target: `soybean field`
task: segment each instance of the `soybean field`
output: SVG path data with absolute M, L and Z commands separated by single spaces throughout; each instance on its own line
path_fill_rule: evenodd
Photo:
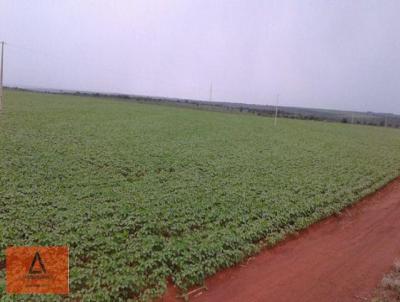
M 50 245 L 68 245 L 70 254 L 70 294 L 66 296 L 18 296 L 22 301 L 146 301 L 162 296 L 169 281 L 185 291 L 196 285 L 201 285 L 205 278 L 224 268 L 232 266 L 265 247 L 274 245 L 284 237 L 340 210 L 372 192 L 400 174 L 400 133 L 398 129 L 287 119 L 279 119 L 275 128 L 273 119 L 251 115 L 206 111 L 171 106 L 126 102 L 100 98 L 36 93 L 6 90 L 4 110 L 0 115 L 0 301 L 13 301 L 13 296 L 5 294 L 5 249 L 10 246 Z

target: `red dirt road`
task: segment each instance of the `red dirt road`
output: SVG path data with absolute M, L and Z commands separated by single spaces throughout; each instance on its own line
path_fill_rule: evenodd
M 385 272 L 389 271 L 394 259 L 400 256 L 400 178 L 397 178 L 379 191 L 363 199 L 354 206 L 346 209 L 339 217 L 333 216 L 322 221 L 301 232 L 299 236 L 294 239 L 289 239 L 271 249 L 266 249 L 245 263 L 218 273 L 206 281 L 207 291 L 197 292 L 189 297 L 192 302 L 221 302 L 225 301 L 234 302 L 290 302 L 294 301 L 327 302 L 369 301 L 376 286 Z M 176 289 L 170 286 L 162 301 L 176 301 Z

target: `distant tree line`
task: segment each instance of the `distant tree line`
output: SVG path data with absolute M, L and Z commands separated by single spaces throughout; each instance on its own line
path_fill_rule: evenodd
M 110 98 L 118 99 L 135 102 L 165 104 L 203 109 L 217 111 L 222 111 L 243 113 L 252 114 L 259 116 L 271 117 L 275 116 L 275 107 L 258 105 L 218 102 L 201 101 L 186 99 L 178 99 L 157 97 L 121 94 L 90 92 L 76 91 L 54 90 L 37 89 L 37 90 L 14 87 L 8 89 L 22 90 L 34 92 L 65 94 L 71 95 Z M 340 111 L 299 108 L 293 107 L 278 107 L 278 117 L 295 119 L 321 121 L 348 123 L 354 122 L 354 124 L 363 125 L 400 128 L 400 116 L 392 114 L 388 116 L 372 112 L 358 113 L 363 115 L 351 118 L 352 112 L 342 111 L 340 114 L 336 113 Z

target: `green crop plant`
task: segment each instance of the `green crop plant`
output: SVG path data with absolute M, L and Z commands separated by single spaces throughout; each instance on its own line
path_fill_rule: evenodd
M 231 114 L 97 98 L 22 92 L 7 90 L 5 97 L 5 109 L 0 115 L 0 263 L 4 263 L 7 246 L 44 245 L 68 245 L 70 252 L 70 293 L 69 297 L 41 296 L 18 296 L 21 300 L 32 301 L 124 301 L 147 300 L 163 295 L 168 278 L 184 291 L 221 269 L 234 265 L 266 245 L 273 245 L 287 234 L 302 229 L 358 200 L 400 174 L 400 132 L 394 129 L 320 122 L 280 119 L 276 128 L 272 119 L 243 114 Z M 0 301 L 13 301 L 16 297 L 5 294 L 4 273 L 4 268 L 0 272 Z

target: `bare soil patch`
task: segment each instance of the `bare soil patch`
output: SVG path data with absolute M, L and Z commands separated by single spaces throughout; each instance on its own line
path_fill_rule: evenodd
M 218 273 L 206 281 L 207 290 L 195 291 L 190 296 L 190 301 L 207 301 L 254 302 L 271 301 L 276 302 L 299 301 L 323 301 L 327 302 L 370 301 L 373 297 L 374 291 L 385 273 L 389 271 L 395 258 L 400 254 L 400 179 L 399 177 L 378 191 L 364 198 L 356 204 L 343 210 L 342 214 L 327 218 L 303 231 L 297 237 L 288 239 L 273 248 L 264 250 L 256 256 L 251 258 L 246 262 Z M 161 301 L 173 301 L 178 300 L 179 291 L 171 285 Z

